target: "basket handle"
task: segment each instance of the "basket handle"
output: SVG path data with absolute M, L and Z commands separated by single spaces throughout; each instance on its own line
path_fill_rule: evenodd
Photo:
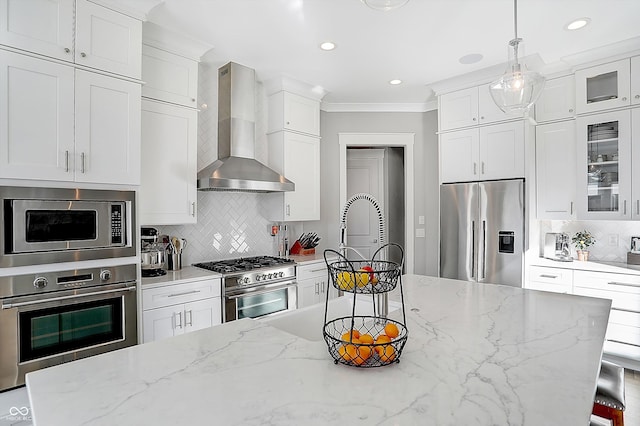
M 355 273 L 355 269 L 352 262 L 350 261 L 343 255 L 337 251 L 332 249 L 325 249 L 323 254 L 325 262 L 329 271 L 331 269 L 331 265 L 328 260 L 327 257 L 328 254 L 334 254 L 338 256 L 340 262 L 344 261 L 347 265 L 348 264 L 352 272 Z
M 391 246 L 396 248 L 400 251 L 401 255 L 400 266 L 399 264 L 400 270 L 402 270 L 404 262 L 404 251 L 401 245 L 400 245 L 396 243 L 387 243 L 376 250 L 376 251 L 372 257 L 372 262 L 375 261 L 377 255 L 384 249 Z

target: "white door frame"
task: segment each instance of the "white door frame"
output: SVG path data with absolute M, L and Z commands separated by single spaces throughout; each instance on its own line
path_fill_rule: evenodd
M 339 133 L 340 157 L 340 210 L 337 214 L 339 224 L 341 219 L 342 209 L 347 200 L 347 147 L 404 147 L 405 186 L 405 248 L 405 262 L 407 274 L 413 274 L 414 268 L 414 177 L 413 150 L 415 138 L 415 133 Z

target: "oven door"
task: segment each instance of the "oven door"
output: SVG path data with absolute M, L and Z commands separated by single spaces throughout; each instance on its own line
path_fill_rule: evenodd
M 126 212 L 124 202 L 92 201 L 65 201 L 12 199 L 12 236 L 11 253 L 16 254 L 59 250 L 90 249 L 124 245 L 122 228 L 118 229 L 124 223 L 123 216 Z M 116 229 L 112 229 L 112 224 L 116 225 Z
M 225 295 L 224 302 L 225 322 L 231 321 L 244 318 L 256 318 L 297 309 L 297 282 L 293 281 L 288 281 L 250 289 L 244 289 L 240 291 Z
M 136 286 L 134 282 L 120 284 L 108 285 L 75 290 L 61 291 L 44 295 L 17 297 L 2 299 L 0 310 L 0 390 L 6 389 L 24 384 L 25 373 L 43 368 L 137 344 Z

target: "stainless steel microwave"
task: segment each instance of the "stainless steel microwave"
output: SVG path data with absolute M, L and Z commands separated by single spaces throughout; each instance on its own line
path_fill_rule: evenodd
M 8 267 L 120 257 L 136 256 L 136 247 L 133 232 L 135 228 L 135 191 L 92 190 L 53 188 L 0 187 L 1 217 L 0 243 L 1 247 L 0 267 Z

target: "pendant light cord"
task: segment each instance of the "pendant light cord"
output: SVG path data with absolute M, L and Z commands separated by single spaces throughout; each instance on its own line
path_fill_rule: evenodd
M 513 38 L 517 39 L 518 38 L 517 17 L 517 0 L 514 0 L 514 33 L 515 37 Z

